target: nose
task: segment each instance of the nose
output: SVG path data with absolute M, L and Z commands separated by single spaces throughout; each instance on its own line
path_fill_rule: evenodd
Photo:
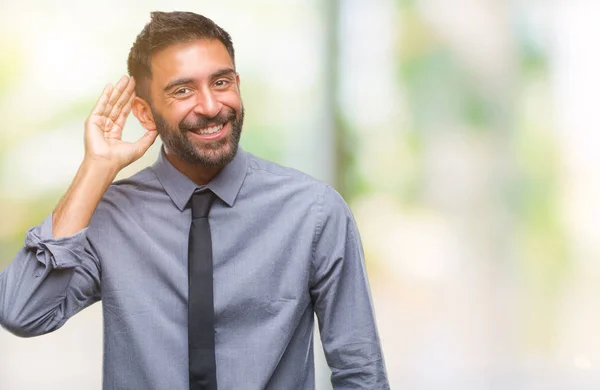
M 221 104 L 210 88 L 207 88 L 202 90 L 197 94 L 196 103 L 194 110 L 195 113 L 211 118 L 215 117 L 221 111 L 222 107 L 222 102 Z

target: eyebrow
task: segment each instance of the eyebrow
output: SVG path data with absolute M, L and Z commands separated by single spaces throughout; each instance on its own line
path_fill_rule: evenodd
M 166 92 L 176 86 L 188 84 L 193 82 L 195 80 L 192 78 L 180 78 L 170 81 L 164 88 L 164 92 Z
M 167 84 L 164 88 L 164 92 L 168 91 L 174 87 L 191 83 L 192 83 L 196 80 L 193 78 L 188 78 L 181 78 L 173 80 Z M 215 79 L 227 75 L 235 74 L 235 70 L 231 68 L 226 68 L 217 71 L 211 75 L 210 74 L 210 79 Z
M 231 68 L 225 68 L 227 69 L 222 69 L 214 73 L 209 77 L 212 79 L 214 79 L 225 76 L 226 75 L 230 75 L 235 74 L 235 70 Z

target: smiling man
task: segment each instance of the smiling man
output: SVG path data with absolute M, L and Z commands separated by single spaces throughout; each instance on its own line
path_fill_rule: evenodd
M 52 213 L 39 225 L 28 230 L 24 246 L 7 269 L 0 274 L 0 324 L 13 333 L 24 337 L 44 334 L 60 328 L 71 316 L 101 299 L 104 319 L 104 389 L 176 390 L 193 389 L 281 389 L 314 389 L 313 330 L 316 312 L 334 389 L 389 389 L 376 326 L 358 230 L 346 203 L 332 188 L 301 173 L 258 158 L 238 147 L 244 116 L 233 46 L 229 35 L 208 18 L 188 12 L 155 12 L 132 46 L 128 61 L 129 77 L 123 77 L 114 87 L 108 84 L 85 124 L 85 157 L 70 188 Z M 147 151 L 159 134 L 164 144 L 157 162 L 128 179 L 112 183 L 117 173 Z M 124 124 L 131 110 L 147 131 L 140 140 L 132 144 L 121 140 Z

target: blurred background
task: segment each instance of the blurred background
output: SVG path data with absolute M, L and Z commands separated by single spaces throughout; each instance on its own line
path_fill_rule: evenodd
M 600 2 L 592 0 L 230 0 L 222 1 L 106 0 L 101 3 L 29 0 L 0 2 L 0 269 L 4 268 L 22 245 L 26 229 L 41 222 L 66 190 L 83 156 L 83 123 L 106 82 L 116 82 L 125 71 L 128 51 L 153 10 L 188 10 L 207 15 L 232 34 L 247 117 L 241 145 L 256 155 L 301 170 L 333 185 L 350 204 L 361 232 L 388 372 L 393 389 L 600 389 L 600 201 L 600 135 L 593 132 L 598 119 Z M 0 389 L 101 389 L 102 307 L 96 304 L 72 319 L 59 331 L 37 339 L 19 339 L 0 329 Z M 120 173 L 124 178 L 152 163 L 160 150 L 158 141 L 144 158 Z M 331 388 L 322 355 L 317 356 L 319 390 Z M 132 116 L 125 131 L 126 139 L 138 139 L 143 129 Z

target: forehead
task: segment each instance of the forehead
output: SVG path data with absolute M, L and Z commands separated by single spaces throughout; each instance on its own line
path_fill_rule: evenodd
M 152 84 L 158 83 L 160 85 L 167 84 L 172 78 L 187 77 L 199 79 L 208 77 L 213 73 L 224 68 L 233 68 L 233 64 L 230 56 L 225 46 L 219 40 L 206 40 L 202 39 L 188 42 L 174 44 L 154 54 L 151 59 L 152 75 Z

